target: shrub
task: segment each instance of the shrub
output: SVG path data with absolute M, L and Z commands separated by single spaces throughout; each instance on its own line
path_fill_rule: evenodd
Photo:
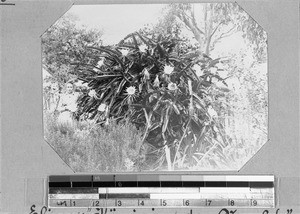
M 217 134 L 213 128 L 215 122 L 212 118 L 218 115 L 212 108 L 212 96 L 209 91 L 211 87 L 218 87 L 212 82 L 219 81 L 225 85 L 225 81 L 214 71 L 220 59 L 213 60 L 207 55 L 181 47 L 188 47 L 182 45 L 180 40 L 172 35 L 155 35 L 151 37 L 137 32 L 127 36 L 116 46 L 88 47 L 99 52 L 94 58 L 100 59 L 97 64 L 83 64 L 78 61 L 76 74 L 80 80 L 87 83 L 90 88 L 89 92 L 82 95 L 79 100 L 78 107 L 78 114 L 93 119 L 102 124 L 113 118 L 117 121 L 127 119 L 138 128 L 143 130 L 142 142 L 147 142 L 157 149 L 165 148 L 165 152 L 168 169 L 174 169 L 177 157 L 188 146 L 195 151 L 196 146 L 203 143 L 208 146 L 203 140 L 206 134 L 215 138 Z

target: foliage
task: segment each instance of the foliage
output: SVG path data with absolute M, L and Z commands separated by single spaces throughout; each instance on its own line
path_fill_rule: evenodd
M 161 20 L 160 27 L 166 26 L 167 29 L 174 25 L 178 26 L 185 27 L 191 32 L 192 32 L 202 51 L 209 55 L 211 51 L 213 51 L 216 44 L 220 42 L 222 39 L 230 36 L 236 32 L 241 32 L 244 38 L 246 38 L 254 52 L 256 59 L 261 62 L 266 61 L 266 43 L 267 37 L 266 33 L 260 25 L 250 16 L 236 3 L 208 3 L 204 4 L 202 17 L 199 20 L 199 15 L 195 13 L 194 4 L 185 3 L 183 4 L 170 4 L 166 9 L 167 11 L 163 20 Z
M 106 128 L 100 127 L 90 122 L 78 122 L 77 126 L 72 126 L 65 124 L 61 124 L 57 123 L 56 118 L 51 114 L 44 112 L 45 121 L 45 138 L 47 141 L 67 164 L 76 172 L 109 172 L 132 171 L 139 171 L 146 166 L 144 166 L 144 161 L 147 148 L 141 142 L 141 133 L 131 124 L 127 121 L 118 124 L 114 123 L 110 123 Z
M 90 91 L 84 94 L 79 100 L 79 115 L 96 120 L 100 125 L 113 120 L 117 121 L 128 118 L 138 128 L 144 132 L 142 140 L 159 149 L 164 147 L 169 168 L 174 168 L 176 159 L 185 147 L 196 149 L 202 143 L 206 134 L 216 137 L 213 117 L 217 116 L 211 105 L 211 96 L 208 92 L 211 87 L 217 87 L 212 82 L 213 78 L 227 85 L 220 76 L 211 71 L 221 59 L 212 59 L 206 55 L 202 55 L 196 52 L 191 56 L 186 49 L 179 49 L 180 40 L 169 35 L 155 35 L 150 37 L 137 32 L 129 35 L 117 45 L 113 46 L 89 47 L 91 49 L 96 50 L 100 53 L 94 57 L 101 58 L 100 63 L 86 65 L 78 62 L 78 78 L 89 85 Z
M 152 28 L 148 26 L 139 31 L 128 35 L 119 44 L 108 46 L 101 46 L 101 32 L 77 28 L 72 17 L 63 18 L 43 35 L 43 64 L 52 75 L 53 81 L 60 85 L 72 79 L 83 83 L 76 114 L 78 122 L 76 127 L 57 124 L 55 117 L 46 114 L 45 136 L 47 140 L 67 163 L 76 171 L 107 171 L 172 170 L 177 169 L 184 170 L 239 169 L 267 140 L 267 80 L 266 73 L 261 74 L 259 70 L 255 71 L 253 68 L 266 60 L 266 34 L 256 22 L 235 3 L 215 3 L 211 4 L 203 4 L 203 21 L 197 17 L 192 4 L 173 4 L 166 8 L 166 15 Z M 212 59 L 208 54 L 212 52 L 216 44 L 237 31 L 243 31 L 243 36 L 251 43 L 258 63 L 253 62 L 248 68 L 244 63 L 245 53 L 235 55 L 231 54 L 227 59 Z M 191 39 L 183 36 L 184 27 L 191 31 L 198 41 L 197 45 L 192 44 Z M 239 85 L 229 83 L 236 79 Z
M 240 14 L 239 19 L 242 24 L 238 24 L 238 30 L 244 32 L 243 37 L 249 41 L 253 50 L 255 58 L 259 63 L 266 62 L 267 60 L 267 34 L 261 26 L 249 15 L 240 7 L 239 8 Z
M 167 169 L 159 163 L 163 158 L 158 150 L 153 150 L 146 145 L 141 144 L 142 133 L 135 128 L 131 123 L 126 122 L 119 124 L 111 123 L 106 127 L 98 126 L 91 122 L 83 121 L 77 123 L 77 126 L 71 126 L 58 124 L 55 117 L 51 114 L 44 112 L 44 118 L 45 124 L 44 129 L 45 139 L 65 162 L 76 172 L 122 172 L 148 170 L 154 170 L 158 168 L 161 170 Z M 192 170 L 228 170 L 239 169 L 248 160 L 253 156 L 262 143 L 258 141 L 254 144 L 249 146 L 246 141 L 241 141 L 222 148 L 216 145 L 208 149 L 204 155 L 200 151 L 195 153 L 191 157 L 195 163 L 187 166 L 187 161 L 189 157 L 185 154 L 179 156 L 176 162 L 178 168 Z M 153 165 L 156 161 L 157 165 Z
M 64 16 L 44 33 L 42 37 L 42 60 L 43 66 L 51 75 L 50 81 L 56 82 L 60 85 L 62 85 L 74 77 L 72 74 L 72 63 L 76 61 L 81 61 L 83 64 L 88 62 L 87 57 L 91 56 L 94 52 L 85 48 L 86 46 L 91 45 L 96 45 L 101 44 L 101 39 L 102 33 L 98 30 L 89 30 L 84 27 L 80 27 L 80 28 L 76 26 L 76 16 L 70 14 Z

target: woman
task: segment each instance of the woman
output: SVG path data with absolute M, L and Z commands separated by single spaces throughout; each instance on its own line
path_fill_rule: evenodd
M 74 85 L 70 82 L 69 81 L 66 85 L 66 92 L 60 96 L 60 99 L 59 104 L 57 109 L 59 113 L 59 115 L 57 119 L 59 124 L 64 125 L 68 125 L 73 126 L 74 124 L 74 113 L 75 113 L 77 109 L 77 105 L 78 93 L 76 93 L 74 89 Z

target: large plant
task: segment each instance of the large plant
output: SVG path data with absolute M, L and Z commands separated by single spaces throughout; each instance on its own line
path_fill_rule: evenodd
M 141 31 L 128 35 L 119 44 L 111 46 L 88 47 L 99 52 L 93 57 L 100 60 L 96 63 L 76 63 L 77 77 L 88 85 L 89 90 L 80 97 L 78 104 L 78 115 L 82 118 L 87 118 L 95 120 L 101 125 L 113 120 L 119 121 L 128 118 L 138 129 L 143 130 L 142 142 L 150 144 L 158 150 L 163 149 L 169 170 L 179 166 L 179 161 L 187 157 L 187 151 L 195 153 L 202 147 L 211 145 L 209 138 L 217 138 L 217 131 L 214 118 L 218 115 L 214 109 L 212 90 L 220 90 L 224 93 L 222 85 L 226 85 L 225 81 L 218 74 L 216 65 L 221 59 L 212 59 L 196 50 L 192 52 L 192 48 L 173 34 L 166 35 L 150 35 Z M 94 62 L 94 58 L 89 61 Z

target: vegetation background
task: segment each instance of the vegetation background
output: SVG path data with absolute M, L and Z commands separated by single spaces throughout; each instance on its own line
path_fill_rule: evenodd
M 127 35 L 119 43 L 106 45 L 102 38 L 106 31 L 78 26 L 79 18 L 68 12 L 50 28 L 46 31 L 42 38 L 44 81 L 44 127 L 45 139 L 70 167 L 79 172 L 96 172 L 159 170 L 237 170 L 253 156 L 267 140 L 268 95 L 267 78 L 267 36 L 265 31 L 241 8 L 235 3 L 209 3 L 205 4 L 171 4 L 165 6 L 156 24 L 147 24 L 142 28 Z M 78 100 L 75 126 L 57 123 L 55 108 L 60 97 L 64 92 L 64 85 L 70 81 L 74 82 L 77 92 L 81 94 Z M 224 47 L 238 37 L 242 37 L 245 49 L 241 49 L 239 53 L 229 51 Z

